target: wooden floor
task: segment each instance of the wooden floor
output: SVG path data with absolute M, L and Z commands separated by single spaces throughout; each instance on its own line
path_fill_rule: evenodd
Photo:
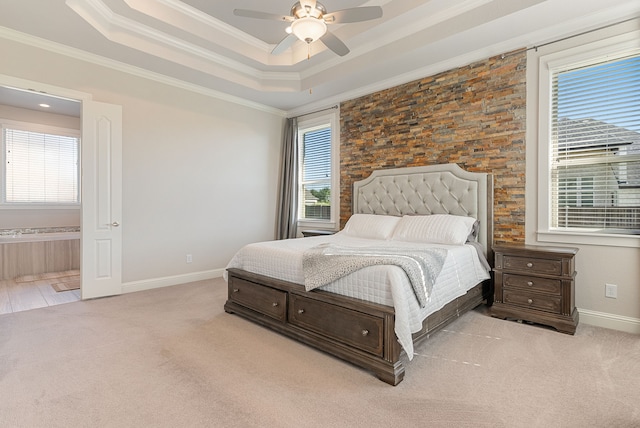
M 17 282 L 14 280 L 2 280 L 0 283 L 0 314 L 16 312 L 73 302 L 81 300 L 80 290 L 74 290 L 58 292 L 51 286 L 51 280 L 41 280 L 29 282 Z

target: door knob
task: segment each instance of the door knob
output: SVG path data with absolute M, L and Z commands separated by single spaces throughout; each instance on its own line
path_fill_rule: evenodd
M 111 223 L 111 226 L 115 227 L 119 227 L 120 225 L 117 221 L 113 221 L 115 222 Z

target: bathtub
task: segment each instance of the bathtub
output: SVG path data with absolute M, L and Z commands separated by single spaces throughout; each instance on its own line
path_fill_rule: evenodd
M 14 279 L 21 276 L 52 272 L 59 272 L 71 270 L 76 270 L 80 268 L 80 243 L 81 233 L 77 231 L 56 231 L 46 232 L 29 230 L 29 232 L 4 233 L 0 234 L 0 258 L 3 262 L 0 267 L 0 279 Z

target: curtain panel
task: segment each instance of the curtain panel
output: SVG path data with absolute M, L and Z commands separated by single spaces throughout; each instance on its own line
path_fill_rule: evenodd
M 278 219 L 277 230 L 277 239 L 284 239 L 295 238 L 297 234 L 297 203 L 298 159 L 298 129 L 297 118 L 287 118 L 284 133 L 281 159 L 282 159 L 280 175 L 280 189 L 277 218 Z

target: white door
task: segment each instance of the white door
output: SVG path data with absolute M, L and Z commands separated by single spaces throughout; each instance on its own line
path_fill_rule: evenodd
M 81 254 L 81 291 L 82 299 L 86 299 L 119 294 L 122 292 L 122 144 L 122 107 L 88 100 L 83 103 L 81 154 L 82 177 Z

